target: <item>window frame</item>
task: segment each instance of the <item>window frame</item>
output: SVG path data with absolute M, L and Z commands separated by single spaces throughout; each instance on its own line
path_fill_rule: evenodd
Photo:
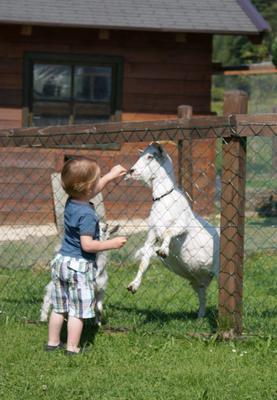
M 123 57 L 119 56 L 98 55 L 76 54 L 65 54 L 42 52 L 29 52 L 24 54 L 23 79 L 23 107 L 28 109 L 28 115 L 32 114 L 32 109 L 34 100 L 33 97 L 33 83 L 34 65 L 37 63 L 66 65 L 71 67 L 72 71 L 72 66 L 90 66 L 94 67 L 101 66 L 112 67 L 112 79 L 111 108 L 111 115 L 114 115 L 116 111 L 122 111 L 123 83 Z M 74 101 L 72 95 L 68 103 L 72 111 L 73 104 L 78 103 L 83 103 L 80 101 Z M 71 81 L 75 79 L 71 71 Z

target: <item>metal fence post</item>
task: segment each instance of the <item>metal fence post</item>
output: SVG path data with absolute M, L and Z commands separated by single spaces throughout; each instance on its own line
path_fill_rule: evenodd
M 178 182 L 180 189 L 185 191 L 189 195 L 188 201 L 192 202 L 193 197 L 192 178 L 193 171 L 192 158 L 192 140 L 190 135 L 181 140 L 178 141 Z M 177 113 L 179 118 L 186 121 L 190 120 L 192 118 L 193 110 L 191 106 L 186 105 L 182 105 L 178 107 Z
M 219 276 L 219 329 L 227 334 L 241 334 L 243 327 L 242 309 L 243 307 L 243 268 L 244 246 L 244 224 L 245 202 L 246 138 L 236 136 L 236 123 L 232 122 L 230 117 L 233 135 L 229 138 L 223 140 L 222 147 L 221 201 L 220 271 Z M 247 107 L 248 99 L 246 93 L 239 91 L 234 91 L 225 93 L 224 100 L 224 115 L 247 113 Z

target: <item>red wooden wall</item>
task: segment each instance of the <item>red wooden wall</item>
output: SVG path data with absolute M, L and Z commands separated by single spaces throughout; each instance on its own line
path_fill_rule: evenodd
M 23 58 L 25 52 L 45 52 L 65 54 L 106 55 L 122 56 L 123 60 L 123 83 L 122 120 L 161 119 L 176 115 L 177 107 L 182 104 L 192 105 L 194 114 L 210 114 L 210 92 L 212 68 L 212 34 L 187 34 L 185 42 L 176 41 L 176 33 L 109 30 L 109 40 L 99 39 L 99 30 L 87 29 L 42 27 L 33 27 L 31 36 L 22 36 L 20 26 L 0 25 L 0 129 L 18 127 L 22 125 L 23 85 Z M 46 223 L 55 221 L 50 177 L 51 173 L 60 169 L 63 152 L 58 150 L 37 150 L 1 149 L 0 154 L 0 224 L 13 223 Z M 109 208 L 111 218 L 137 217 L 146 216 L 151 204 L 150 191 L 146 188 L 132 189 L 123 183 L 124 189 L 115 186 L 112 191 L 105 193 L 107 210 Z M 104 172 L 116 162 L 120 162 L 129 168 L 137 158 L 136 146 L 126 144 L 120 152 L 97 152 L 93 154 L 98 158 Z M 202 167 L 207 169 L 214 157 L 214 146 L 208 151 L 206 142 L 198 143 L 194 151 L 194 158 L 203 160 L 195 168 L 196 174 Z M 208 196 L 203 197 L 196 207 L 203 213 L 209 212 L 213 195 L 214 170 L 210 170 L 202 188 L 206 187 L 209 178 L 211 183 Z
M 187 34 L 185 42 L 176 42 L 176 33 L 158 32 L 124 31 L 110 30 L 108 40 L 99 39 L 99 31 L 91 29 L 40 27 L 33 27 L 31 36 L 22 36 L 21 31 L 21 26 L 0 25 L 0 108 L 6 107 L 22 109 L 23 67 L 23 60 L 24 52 L 45 52 L 71 54 L 102 55 L 122 56 L 124 61 L 123 94 L 122 112 L 135 113 L 150 113 L 175 114 L 178 106 L 182 104 L 192 105 L 195 114 L 206 114 L 210 112 L 210 92 L 212 68 L 212 34 Z

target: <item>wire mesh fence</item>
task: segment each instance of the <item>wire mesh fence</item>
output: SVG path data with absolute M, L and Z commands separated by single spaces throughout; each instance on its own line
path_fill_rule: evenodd
M 180 120 L 151 124 L 112 124 L 93 127 L 54 127 L 39 129 L 35 128 L 3 133 L 0 137 L 1 186 L 0 205 L 0 307 L 2 320 L 14 319 L 18 320 L 39 321 L 45 290 L 50 278 L 50 261 L 59 248 L 62 236 L 62 215 L 66 196 L 61 187 L 59 174 L 66 157 L 80 155 L 92 157 L 99 163 L 103 175 L 114 165 L 120 164 L 130 171 L 138 171 L 137 161 L 143 162 L 138 176 L 132 172 L 128 180 L 120 179 L 108 185 L 96 200 L 96 206 L 101 218 L 111 229 L 118 225 L 118 234 L 128 236 L 128 243 L 120 250 L 109 252 L 107 266 L 109 278 L 104 303 L 104 325 L 118 329 L 135 329 L 142 332 L 165 331 L 175 334 L 213 332 L 219 328 L 230 328 L 230 318 L 236 330 L 237 315 L 246 333 L 261 334 L 274 334 L 277 320 L 277 246 L 276 225 L 277 217 L 276 158 L 277 123 L 258 123 L 210 117 L 209 123 L 194 119 L 190 126 Z M 138 288 L 135 278 L 139 267 L 144 276 Z M 197 318 L 200 305 L 200 315 L 204 314 L 203 303 L 207 287 L 205 318 Z M 150 164 L 152 176 L 147 179 L 144 175 Z M 155 233 L 155 239 L 148 241 L 151 228 Z M 163 211 L 155 212 L 156 207 L 164 207 Z

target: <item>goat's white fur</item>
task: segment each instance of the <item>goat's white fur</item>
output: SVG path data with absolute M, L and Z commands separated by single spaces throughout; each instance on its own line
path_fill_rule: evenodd
M 193 212 L 185 196 L 176 185 L 172 160 L 159 143 L 151 143 L 144 151 L 138 160 L 128 172 L 125 179 L 141 180 L 151 187 L 154 200 L 148 220 L 148 235 L 143 247 L 137 251 L 135 257 L 140 259 L 140 264 L 136 277 L 128 286 L 128 290 L 134 293 L 138 290 L 143 276 L 148 269 L 151 257 L 159 255 L 168 269 L 187 279 L 198 295 L 200 307 L 198 313 L 199 318 L 204 316 L 206 311 L 206 290 L 214 275 L 218 276 L 219 260 L 219 233 L 215 227 Z M 155 247 L 157 240 L 161 241 L 160 247 Z
M 103 313 L 103 302 L 105 293 L 107 286 L 108 280 L 107 265 L 108 255 L 107 251 L 97 253 L 96 260 L 97 267 L 96 272 L 94 279 L 95 306 L 95 321 L 98 326 L 100 326 Z M 47 321 L 50 309 L 52 305 L 51 297 L 51 293 L 53 285 L 51 280 L 47 285 L 45 289 L 45 294 L 43 299 L 43 303 L 41 307 L 40 314 L 40 321 L 44 322 Z M 115 226 L 112 230 L 108 231 L 108 224 L 100 223 L 100 240 L 107 240 L 111 234 L 116 232 L 120 226 Z

